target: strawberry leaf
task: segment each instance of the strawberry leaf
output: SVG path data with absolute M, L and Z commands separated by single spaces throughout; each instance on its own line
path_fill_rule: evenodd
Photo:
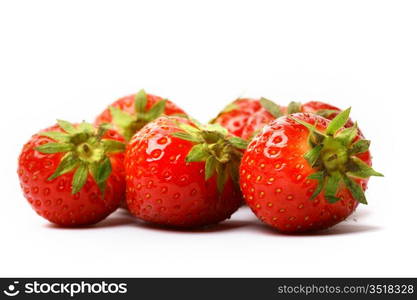
M 326 134 L 333 136 L 338 130 L 344 126 L 349 119 L 351 108 L 348 108 L 337 115 L 329 124 L 326 131 Z
M 200 134 L 201 130 L 195 127 L 184 123 L 178 122 L 178 124 L 179 128 L 180 128 L 186 132 L 190 134 Z
M 308 123 L 290 116 L 288 118 L 302 125 L 308 129 L 310 133 L 310 136 L 309 141 L 311 145 L 313 147 L 319 144 L 323 141 L 326 136 L 326 135 L 316 129 L 316 124 L 314 125 Z
M 310 132 L 312 132 L 316 131 L 316 127 L 313 125 L 293 117 L 289 116 L 288 118 L 302 125 L 308 129 L 309 129 Z
M 284 115 L 282 113 L 280 109 L 280 108 L 277 104 L 270 100 L 262 97 L 260 100 L 260 102 L 263 108 L 270 113 L 273 117 L 278 118 Z
M 171 114 L 168 116 L 173 117 L 179 117 L 188 119 L 189 117 L 187 114 L 183 113 L 174 113 L 176 114 Z
M 62 128 L 61 129 L 70 134 L 74 134 L 77 133 L 77 129 L 69 122 L 62 120 L 57 120 L 58 125 Z
M 79 165 L 79 166 L 76 170 L 73 177 L 72 186 L 72 194 L 75 194 L 79 192 L 86 182 L 87 181 L 88 173 L 88 168 L 87 164 L 83 163 Z
M 221 112 L 221 114 L 224 113 L 231 112 L 231 111 L 239 109 L 239 107 L 235 102 L 240 99 L 236 99 L 238 100 L 232 102 L 227 105 L 226 106 Z
M 315 128 L 317 124 L 312 125 L 304 121 L 298 120 L 290 116 L 288 118 L 308 128 L 310 132 L 309 142 L 312 147 L 304 156 L 310 166 L 317 171 L 307 178 L 314 179 L 318 181 L 316 189 L 311 197 L 312 200 L 319 195 L 324 188 L 324 197 L 330 203 L 334 203 L 339 200 L 336 195 L 342 179 L 344 184 L 358 202 L 367 204 L 364 192 L 360 184 L 356 183 L 352 178 L 358 178 L 365 179 L 371 176 L 384 176 L 377 172 L 363 161 L 354 155 L 368 151 L 370 142 L 366 140 L 360 140 L 354 143 L 353 142 L 358 136 L 358 128 L 356 122 L 353 127 L 344 128 L 344 126 L 349 119 L 350 107 L 344 111 L 340 112 L 328 125 L 324 134 Z
M 227 129 L 223 127 L 219 124 L 215 123 L 217 124 L 210 124 L 206 125 L 204 129 L 208 130 L 206 131 L 216 132 L 220 133 L 224 135 L 228 135 L 228 133 Z
M 135 96 L 135 111 L 138 113 L 145 113 L 145 111 L 147 103 L 147 95 L 144 89 L 141 89 Z
M 189 141 L 195 143 L 197 143 L 202 142 L 201 138 L 192 134 L 191 134 L 184 132 L 175 132 L 171 134 L 173 136 L 179 138 L 183 140 Z
M 184 118 L 190 120 L 198 129 L 203 130 L 204 128 L 204 124 L 201 123 L 201 122 L 194 118 L 185 114 L 182 114 Z
M 89 134 L 93 134 L 95 131 L 95 129 L 93 125 L 84 121 L 83 122 L 79 124 L 78 129 L 80 131 L 81 131 L 85 132 Z
M 287 114 L 292 114 L 296 113 L 301 112 L 301 103 L 292 101 L 293 102 L 290 102 L 287 108 Z
M 351 146 L 353 147 L 349 150 L 349 154 L 352 155 L 363 153 L 368 151 L 371 143 L 369 140 L 360 140 L 358 141 Z
M 114 124 L 121 129 L 124 130 L 128 129 L 131 125 L 131 124 L 135 122 L 135 118 L 129 114 L 116 107 L 110 106 L 109 108 Z
M 325 187 L 325 199 L 330 203 L 334 203 L 340 200 L 336 195 L 341 179 L 341 177 L 339 173 L 335 173 L 328 177 Z
M 38 151 L 42 153 L 49 154 L 59 153 L 71 151 L 73 149 L 73 145 L 65 143 L 55 143 L 54 142 L 50 143 L 44 144 L 35 148 Z
M 107 156 L 103 161 L 98 164 L 97 171 L 94 177 L 96 183 L 106 182 L 112 171 L 112 168 L 110 160 Z
M 327 118 L 333 115 L 333 114 L 337 114 L 341 111 L 337 110 L 326 109 L 322 109 L 317 111 L 314 113 L 325 118 Z
M 206 181 L 212 177 L 214 173 L 215 169 L 216 160 L 215 159 L 213 156 L 209 156 L 206 161 L 205 166 L 205 179 Z
M 308 176 L 307 178 L 310 179 L 315 180 L 319 180 L 324 178 L 324 172 L 322 171 L 315 173 Z
M 361 186 L 359 185 L 354 181 L 350 178 L 348 176 L 344 175 L 345 176 L 342 176 L 344 182 L 346 186 L 349 190 L 354 198 L 359 202 L 363 204 L 368 204 L 364 193 Z
M 104 151 L 107 153 L 117 153 L 125 151 L 126 145 L 123 143 L 119 141 L 107 139 L 103 139 L 102 142 L 102 143 L 104 147 Z
M 376 171 L 360 159 L 356 157 L 352 156 L 350 159 L 349 172 L 348 171 L 346 175 L 359 178 L 367 178 L 371 176 L 376 176 L 383 177 L 383 174 L 380 173 Z
M 72 124 L 66 121 L 59 120 L 58 122 L 60 127 L 68 133 L 56 132 L 48 132 L 40 133 L 41 136 L 45 136 L 60 141 L 66 141 L 59 143 L 47 143 L 35 148 L 40 152 L 48 154 L 68 152 L 63 155 L 59 164 L 52 175 L 47 180 L 53 180 L 60 176 L 75 170 L 72 179 L 72 193 L 75 194 L 79 192 L 85 184 L 90 173 L 103 193 L 106 182 L 112 171 L 111 161 L 107 154 L 120 152 L 124 151 L 125 144 L 119 141 L 108 139 L 102 139 L 106 132 L 111 128 L 111 124 L 105 123 L 101 124 L 97 130 L 89 123 L 83 122 L 75 128 Z
M 233 146 L 239 149 L 246 149 L 248 145 L 248 141 L 242 139 L 237 137 L 230 137 L 228 140 Z
M 62 175 L 71 171 L 77 166 L 80 161 L 78 159 L 73 153 L 69 152 L 62 159 L 58 166 L 54 172 L 48 179 L 48 181 L 50 181 Z
M 322 190 L 324 186 L 324 172 L 320 171 L 320 172 L 315 173 L 308 176 L 308 179 L 317 180 L 318 182 L 316 189 L 310 198 L 310 200 L 312 200 L 316 198 L 319 195 Z
M 224 189 L 225 183 L 227 182 L 228 176 L 228 171 L 227 173 L 225 167 L 223 164 L 219 163 L 217 163 L 216 166 L 217 180 L 216 178 L 217 188 L 220 194 L 221 193 L 222 193 Z
M 238 186 L 239 186 L 239 171 L 240 163 L 237 161 L 232 161 L 232 163 L 227 165 L 227 173 L 229 173 L 233 182 Z
M 104 135 L 106 132 L 112 128 L 112 125 L 108 123 L 101 123 L 97 131 L 97 139 L 101 139 Z
M 205 150 L 205 148 L 206 148 L 204 144 L 197 144 L 192 147 L 186 158 L 186 162 L 199 162 L 204 161 L 208 158 L 208 154 Z
M 320 156 L 323 146 L 321 145 L 317 145 L 304 155 L 304 157 L 312 167 L 314 167 Z
M 69 142 L 70 137 L 71 136 L 66 133 L 50 131 L 48 132 L 43 132 L 38 135 L 48 137 L 58 142 L 63 143 Z
M 344 129 L 340 132 L 337 134 L 336 139 L 340 141 L 343 145 L 348 146 L 350 145 L 357 135 L 358 134 L 358 130 L 357 123 L 354 123 L 356 124 L 352 127 Z
M 157 118 L 163 114 L 165 110 L 166 105 L 166 101 L 165 99 L 155 103 L 147 113 L 147 117 L 149 120 L 153 120 Z

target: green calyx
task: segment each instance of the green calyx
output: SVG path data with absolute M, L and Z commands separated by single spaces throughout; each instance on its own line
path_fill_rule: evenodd
M 278 118 L 282 116 L 283 116 L 279 105 L 272 101 L 263 97 L 260 100 L 260 102 L 263 108 L 270 113 L 273 117 Z
M 357 124 L 349 128 L 343 128 L 349 119 L 350 107 L 336 116 L 329 124 L 325 132 L 318 131 L 315 126 L 292 117 L 289 118 L 296 122 L 305 126 L 310 132 L 309 141 L 311 148 L 304 156 L 310 165 L 318 171 L 307 178 L 318 181 L 317 187 L 310 199 L 314 199 L 324 190 L 325 199 L 330 203 L 334 203 L 340 200 L 336 195 L 338 191 L 340 184 L 344 184 L 350 191 L 353 196 L 359 203 L 368 204 L 362 188 L 354 179 L 359 178 L 365 179 L 371 176 L 383 176 L 356 156 L 357 155 L 368 151 L 370 144 L 370 140 L 362 140 L 354 141 L 358 133 L 358 129 Z
M 178 126 L 183 130 L 172 134 L 175 137 L 192 142 L 194 145 L 189 152 L 186 158 L 186 163 L 199 162 L 205 162 L 205 180 L 210 179 L 215 173 L 217 176 L 217 187 L 220 194 L 223 190 L 229 176 L 235 184 L 239 184 L 238 174 L 239 166 L 242 155 L 242 149 L 246 149 L 248 142 L 237 137 L 230 136 L 227 130 L 218 124 L 203 125 L 197 122 L 193 122 L 197 127 L 178 122 Z
M 301 105 L 303 105 L 299 102 L 295 102 L 293 101 L 289 103 L 287 107 L 287 114 L 292 114 L 296 113 L 301 112 Z
M 90 173 L 104 195 L 106 182 L 112 171 L 111 163 L 108 154 L 125 151 L 125 144 L 121 142 L 109 139 L 103 139 L 103 135 L 111 128 L 110 124 L 105 123 L 100 125 L 97 129 L 89 123 L 83 122 L 76 127 L 66 121 L 58 120 L 58 125 L 65 132 L 56 132 L 52 131 L 39 133 L 41 136 L 52 138 L 55 142 L 46 143 L 34 149 L 40 152 L 47 154 L 64 153 L 60 163 L 54 172 L 47 180 L 52 180 L 75 169 L 72 182 L 72 194 L 78 193 L 86 182 Z
M 166 99 L 157 102 L 148 110 L 146 110 L 147 104 L 147 96 L 146 92 L 142 88 L 135 96 L 135 114 L 131 115 L 127 113 L 116 107 L 110 106 L 110 111 L 113 121 L 117 126 L 120 132 L 125 138 L 128 142 L 133 135 L 148 123 L 162 115 L 164 113 L 166 104 Z

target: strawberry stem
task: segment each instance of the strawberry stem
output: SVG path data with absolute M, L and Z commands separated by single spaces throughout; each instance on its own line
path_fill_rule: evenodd
M 316 198 L 324 189 L 325 199 L 330 203 L 334 203 L 340 200 L 336 195 L 342 181 L 350 191 L 353 197 L 361 203 L 367 204 L 366 199 L 361 186 L 356 183 L 352 178 L 368 178 L 371 176 L 383 176 L 356 156 L 358 154 L 367 152 L 371 141 L 365 140 L 360 140 L 354 143 L 354 141 L 358 134 L 358 128 L 356 123 L 354 127 L 345 128 L 344 125 L 349 121 L 350 107 L 336 116 L 328 125 L 324 133 L 318 130 L 316 126 L 297 119 L 296 116 L 289 116 L 290 119 L 306 127 L 310 132 L 309 142 L 311 149 L 304 156 L 310 165 L 317 170 L 317 173 L 310 175 L 309 179 L 318 181 L 317 188 L 310 199 Z
M 186 162 L 205 162 L 205 179 L 208 180 L 216 173 L 217 177 L 217 187 L 219 192 L 222 192 L 225 184 L 230 177 L 237 186 L 238 184 L 238 171 L 239 165 L 242 155 L 241 149 L 245 149 L 248 142 L 236 137 L 231 137 L 226 129 L 217 124 L 210 124 L 205 126 L 200 124 L 194 124 L 196 127 L 178 122 L 178 125 L 182 131 L 171 134 L 175 137 L 192 142 L 194 145 L 189 152 L 186 158 Z
M 109 154 L 124 151 L 125 146 L 124 143 L 113 140 L 102 139 L 105 132 L 110 128 L 108 124 L 102 124 L 97 130 L 90 124 L 84 122 L 77 126 L 74 126 L 69 122 L 58 120 L 58 126 L 67 133 L 57 132 L 48 132 L 40 133 L 40 135 L 48 137 L 56 141 L 44 144 L 36 148 L 37 151 L 48 154 L 59 153 L 63 153 L 60 163 L 54 172 L 47 180 L 53 180 L 58 177 L 74 170 L 72 186 L 72 193 L 75 194 L 81 190 L 85 183 L 89 174 L 93 177 L 104 195 L 105 184 L 111 172 L 111 166 L 108 156 Z
M 132 115 L 125 112 L 119 108 L 111 106 L 109 109 L 112 117 L 113 122 L 116 124 L 120 132 L 125 138 L 128 142 L 134 134 L 146 125 L 146 124 L 162 115 L 164 113 L 166 105 L 166 99 L 161 100 L 157 102 L 148 110 L 146 110 L 147 102 L 147 96 L 146 92 L 142 88 L 135 96 L 135 113 Z

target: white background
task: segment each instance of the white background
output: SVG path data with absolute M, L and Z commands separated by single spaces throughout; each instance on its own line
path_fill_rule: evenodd
M 0 91 L 1 117 L 0 276 L 324 276 L 417 276 L 416 191 L 416 118 L 417 80 L 416 8 L 412 1 L 148 1 L 6 1 L 0 2 Z M 206 230 L 182 232 L 151 227 L 118 212 L 100 224 L 88 229 L 58 229 L 36 215 L 21 194 L 16 173 L 17 157 L 22 145 L 33 133 L 54 123 L 56 118 L 78 121 L 91 120 L 108 104 L 121 96 L 135 92 L 140 88 L 173 100 L 196 118 L 206 121 L 237 96 L 267 97 L 283 104 L 293 101 L 323 100 L 344 108 L 353 106 L 352 116 L 371 140 L 375 168 L 385 174 L 386 178 L 372 178 L 367 195 L 370 205 L 359 207 L 353 217 L 332 229 L 312 235 L 296 236 L 282 235 L 264 226 L 245 208 L 219 226 Z

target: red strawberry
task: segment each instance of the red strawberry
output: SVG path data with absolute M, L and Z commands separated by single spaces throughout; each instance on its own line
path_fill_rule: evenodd
M 213 123 L 220 124 L 232 134 L 245 139 L 249 139 L 254 133 L 256 131 L 260 129 L 266 124 L 280 116 L 284 113 L 284 108 L 281 109 L 271 101 L 264 98 L 259 99 L 240 98 L 227 105 L 219 115 L 210 122 Z
M 240 169 L 240 184 L 246 202 L 261 220 L 283 232 L 298 232 L 323 229 L 339 223 L 354 211 L 359 202 L 366 204 L 365 192 L 369 176 L 383 176 L 371 168 L 371 157 L 368 149 L 371 142 L 363 139 L 358 133 L 357 125 L 347 128 L 343 125 L 348 121 L 350 109 L 339 114 L 331 121 L 314 114 L 301 113 L 279 118 L 265 127 L 259 135 L 255 136 L 245 152 Z
M 280 116 L 300 112 L 314 113 L 331 120 L 341 112 L 339 108 L 323 102 L 316 101 L 312 101 L 302 104 L 298 102 L 291 102 L 287 107 L 277 105 L 272 101 L 262 97 L 260 100 L 250 99 L 237 99 L 226 107 L 216 118 L 212 120 L 212 123 L 217 123 L 228 129 L 231 133 L 244 139 L 249 140 L 255 135 L 266 125 Z M 349 119 L 345 126 L 348 127 L 353 127 L 353 122 Z
M 330 120 L 334 119 L 342 110 L 336 107 L 326 103 L 317 101 L 310 101 L 306 103 L 292 102 L 287 107 L 283 106 L 279 106 L 273 102 L 261 97 L 260 101 L 262 108 L 258 111 L 249 117 L 241 135 L 242 139 L 250 140 L 255 135 L 260 132 L 263 127 L 280 116 L 301 112 L 317 114 Z M 350 118 L 345 125 L 345 127 L 352 127 L 354 124 Z M 361 131 L 358 132 L 362 135 Z
M 218 125 L 208 125 L 204 127 L 187 119 L 176 117 L 161 117 L 147 125 L 133 137 L 127 148 L 125 162 L 127 189 L 126 202 L 131 213 L 143 220 L 158 224 L 186 228 L 207 225 L 217 223 L 230 217 L 238 208 L 242 201 L 238 183 L 238 168 L 243 149 L 247 146 L 246 142 L 236 137 L 229 136 L 226 130 Z
M 103 124 L 97 129 L 90 124 L 84 122 L 78 125 L 71 124 L 65 121 L 58 121 L 58 125 L 53 126 L 33 136 L 24 146 L 19 158 L 18 174 L 24 195 L 36 212 L 51 222 L 63 226 L 75 226 L 91 224 L 98 222 L 117 209 L 124 196 L 125 184 L 123 163 L 124 157 L 124 146 L 123 139 L 115 130 L 109 130 L 109 124 Z
M 156 96 L 150 94 L 146 94 L 144 90 L 140 90 L 136 95 L 130 95 L 119 99 L 113 103 L 100 114 L 96 119 L 95 124 L 98 125 L 104 123 L 112 123 L 119 132 L 124 136 L 127 141 L 140 129 L 149 122 L 157 118 L 163 114 L 168 115 L 185 115 L 185 112 L 169 100 Z
M 292 102 L 288 105 L 286 114 L 291 114 L 300 112 L 307 113 L 311 113 L 319 115 L 327 119 L 332 120 L 343 110 L 335 106 L 319 101 L 309 101 L 309 102 L 302 104 L 298 102 Z M 351 119 L 346 122 L 345 127 L 352 127 L 354 124 Z
M 256 112 L 249 117 L 240 137 L 246 140 L 252 140 L 253 136 L 260 132 L 264 126 L 268 124 L 272 121 L 286 114 L 286 107 L 282 106 L 279 106 L 272 101 L 262 97 L 259 101 L 261 105 L 261 109 Z

